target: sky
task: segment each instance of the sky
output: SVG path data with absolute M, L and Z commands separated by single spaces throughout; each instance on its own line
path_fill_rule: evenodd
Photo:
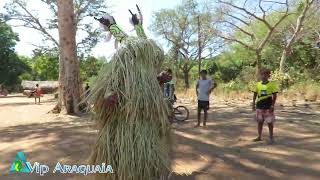
M 123 28 L 123 30 L 129 34 L 134 34 L 133 28 L 129 21 L 129 14 L 128 9 L 136 10 L 135 5 L 138 4 L 143 13 L 144 21 L 144 27 L 148 36 L 160 42 L 161 38 L 156 36 L 154 33 L 149 30 L 150 25 L 152 20 L 152 16 L 153 12 L 157 11 L 164 8 L 172 8 L 182 1 L 180 0 L 106 0 L 109 6 L 112 6 L 107 10 L 116 18 L 117 24 Z M 33 45 L 38 45 L 43 44 L 42 37 L 37 31 L 28 28 L 20 27 L 13 27 L 13 31 L 19 34 L 19 39 L 21 40 L 17 43 L 16 50 L 20 55 L 32 56 L 32 51 L 36 47 Z M 103 56 L 108 57 L 115 51 L 114 46 L 114 40 L 107 42 L 103 40 L 92 50 L 92 55 L 99 57 Z M 40 20 L 44 21 L 45 17 L 50 17 L 50 14 L 46 8 L 43 8 L 43 4 L 38 0 L 28 0 L 28 4 L 27 7 L 40 15 Z M 0 13 L 5 13 L 3 7 L 5 3 L 11 0 L 0 0 Z M 16 22 L 8 23 L 14 26 Z M 99 26 L 99 22 L 96 22 L 95 26 Z M 54 36 L 57 37 L 57 33 L 53 33 Z M 78 35 L 81 36 L 81 34 Z

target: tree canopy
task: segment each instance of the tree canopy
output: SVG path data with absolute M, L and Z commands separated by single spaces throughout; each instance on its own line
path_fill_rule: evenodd
M 0 60 L 1 64 L 0 69 L 0 84 L 4 84 L 6 86 L 12 86 L 19 83 L 19 76 L 30 69 L 29 68 L 24 62 L 20 60 L 14 49 L 17 41 L 19 40 L 18 35 L 12 31 L 11 27 L 4 22 L 0 21 L 0 35 L 1 33 L 0 40 Z
M 208 52 L 209 49 L 213 50 L 213 56 L 206 57 L 202 54 L 203 62 L 200 68 L 205 68 L 219 81 L 227 83 L 234 80 L 238 83 L 247 84 L 257 79 L 255 68 L 258 66 L 270 68 L 276 75 L 279 70 L 282 54 L 284 50 L 288 45 L 289 40 L 291 40 L 290 47 L 287 58 L 285 62 L 286 70 L 286 74 L 281 74 L 282 78 L 290 76 L 293 79 L 308 79 L 319 80 L 319 67 L 319 49 L 315 44 L 320 40 L 319 25 L 320 25 L 319 2 L 310 0 L 295 0 L 267 1 L 261 0 L 257 1 L 249 0 L 230 1 L 226 0 L 217 0 L 215 3 L 206 3 L 202 1 L 183 1 L 182 4 L 172 9 L 164 9 L 154 14 L 154 21 L 152 29 L 168 43 L 170 49 L 167 55 L 167 66 L 175 67 L 179 65 L 183 62 L 188 65 L 189 76 L 196 79 L 197 77 L 196 65 L 199 61 L 197 57 L 199 50 L 197 35 L 197 16 L 210 17 L 207 21 L 203 21 L 201 25 L 209 25 L 210 31 L 202 30 L 202 36 L 209 37 L 211 45 L 206 47 Z M 183 55 L 185 47 L 197 49 L 193 58 Z M 184 79 L 183 71 L 176 76 Z M 200 6 L 206 7 L 200 10 L 206 9 L 206 11 L 199 11 Z M 203 12 L 208 13 L 208 16 L 203 16 Z M 192 43 L 187 43 L 190 38 Z M 181 11 L 188 8 L 188 11 Z

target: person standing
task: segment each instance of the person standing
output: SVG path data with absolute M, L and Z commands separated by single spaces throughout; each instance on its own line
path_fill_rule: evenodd
M 200 73 L 201 78 L 202 79 L 198 80 L 196 87 L 196 92 L 198 100 L 198 122 L 196 126 L 197 127 L 201 126 L 200 125 L 201 119 L 201 112 L 203 109 L 204 113 L 204 117 L 203 126 L 207 126 L 206 125 L 208 114 L 207 112 L 209 108 L 209 104 L 210 95 L 214 88 L 216 88 L 217 84 L 212 80 L 207 78 L 207 72 L 206 70 L 202 70 Z
M 41 87 L 40 89 L 39 84 L 36 84 L 36 87 L 34 91 L 33 90 L 33 94 L 35 98 L 35 104 L 37 104 L 37 97 L 39 101 L 38 102 L 40 105 L 40 97 L 42 96 Z
M 275 118 L 274 109 L 277 98 L 278 88 L 277 84 L 274 82 L 269 80 L 271 73 L 271 71 L 267 69 L 264 69 L 260 71 L 260 75 L 261 81 L 256 84 L 256 88 L 254 92 L 253 101 L 253 111 L 256 111 L 256 120 L 258 124 L 258 137 L 253 141 L 262 141 L 261 137 L 264 121 L 268 124 L 270 140 L 270 143 L 273 144 L 274 142 L 273 130 L 274 126 Z

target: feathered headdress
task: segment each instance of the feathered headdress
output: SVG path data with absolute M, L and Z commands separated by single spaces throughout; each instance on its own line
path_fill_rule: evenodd
M 129 8 L 129 11 L 131 15 L 132 15 L 130 19 L 130 23 L 133 25 L 138 37 L 147 38 L 146 34 L 145 33 L 142 25 L 143 23 L 143 18 L 142 13 L 138 5 L 136 5 L 136 7 L 138 11 L 138 15 L 133 13 L 132 12 Z
M 120 43 L 124 41 L 124 40 L 128 38 L 128 36 L 117 24 L 113 16 L 112 16 L 106 12 L 100 11 L 104 13 L 100 18 L 94 17 L 94 19 L 100 22 L 100 26 L 106 31 L 108 32 L 106 38 L 107 41 L 111 40 L 112 35 L 115 39 L 115 48 L 118 48 L 118 43 Z M 131 15 L 130 22 L 133 25 L 138 37 L 145 38 L 147 38 L 142 25 L 143 23 L 143 17 L 140 9 L 138 5 L 136 5 L 138 12 L 138 14 L 134 14 L 130 9 L 129 11 Z
M 128 36 L 121 28 L 117 25 L 115 20 L 114 17 L 107 13 L 103 13 L 105 14 L 100 18 L 95 17 L 93 18 L 100 22 L 100 26 L 102 26 L 102 28 L 108 32 L 106 39 L 108 41 L 110 40 L 112 36 L 115 38 L 115 48 L 118 48 L 118 44 L 120 41 L 120 43 L 124 41 Z

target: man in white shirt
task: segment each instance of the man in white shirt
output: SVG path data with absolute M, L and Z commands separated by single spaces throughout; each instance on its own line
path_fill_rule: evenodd
M 200 73 L 201 78 L 202 79 L 198 80 L 196 87 L 196 91 L 198 99 L 198 122 L 196 126 L 197 127 L 201 126 L 200 125 L 201 117 L 201 110 L 205 111 L 204 112 L 204 117 L 203 126 L 206 126 L 207 116 L 208 116 L 207 111 L 209 108 L 209 99 L 210 95 L 214 88 L 216 88 L 217 85 L 216 84 L 213 80 L 209 79 L 207 79 L 207 72 L 206 70 L 202 70 Z

